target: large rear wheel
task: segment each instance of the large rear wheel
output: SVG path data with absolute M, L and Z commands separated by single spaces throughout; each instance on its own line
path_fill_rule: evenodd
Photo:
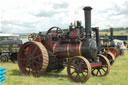
M 26 75 L 28 75 L 32 74 L 34 76 L 38 76 L 43 72 L 45 72 L 48 66 L 48 59 L 49 61 L 48 57 L 48 54 L 46 49 L 42 44 L 42 43 L 35 41 L 31 41 L 33 42 L 27 42 L 21 46 L 21 47 L 18 54 L 18 62 L 19 68 L 22 73 Z

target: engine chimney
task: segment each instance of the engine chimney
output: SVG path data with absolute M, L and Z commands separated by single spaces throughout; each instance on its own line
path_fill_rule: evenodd
M 86 36 L 84 36 L 88 39 L 91 38 L 91 12 L 92 8 L 89 6 L 83 8 L 85 16 L 85 30 Z
M 113 28 L 110 28 L 110 40 L 113 41 Z
M 96 39 L 97 47 L 99 47 L 100 36 L 99 35 L 99 27 L 96 27 L 91 29 L 95 32 L 96 36 Z

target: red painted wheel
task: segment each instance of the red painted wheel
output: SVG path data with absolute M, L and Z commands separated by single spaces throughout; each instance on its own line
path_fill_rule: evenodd
M 102 66 L 97 67 L 93 67 L 92 70 L 92 74 L 93 76 L 97 76 L 100 77 L 105 76 L 109 73 L 110 69 L 110 65 L 109 61 L 104 55 L 98 54 L 97 57 L 99 57 L 100 62 L 102 62 Z
M 23 74 L 28 75 L 32 74 L 34 76 L 38 76 L 47 69 L 48 63 L 48 54 L 46 49 L 45 48 L 40 42 L 33 41 L 31 42 L 27 42 L 21 46 L 21 47 L 18 54 L 18 65 L 20 70 Z
M 76 56 L 78 57 L 73 57 L 69 62 L 69 63 L 67 67 L 67 72 L 70 79 L 75 82 L 79 82 L 84 83 L 85 82 L 90 78 L 91 74 L 91 67 L 89 62 L 88 61 L 88 60 L 81 56 Z
M 118 50 L 116 48 L 112 47 L 108 48 L 108 49 L 115 57 L 115 59 L 118 55 Z
M 108 61 L 109 60 L 111 66 L 113 64 L 115 60 L 115 56 L 109 51 L 105 51 L 103 54 L 106 58 L 107 56 Z

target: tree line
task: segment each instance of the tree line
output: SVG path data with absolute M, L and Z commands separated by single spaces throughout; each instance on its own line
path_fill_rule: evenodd
M 112 31 L 120 31 L 124 30 L 128 31 L 128 27 L 116 27 L 112 29 L 114 30 Z M 103 29 L 101 30 L 99 31 L 101 32 L 110 32 L 110 29 Z

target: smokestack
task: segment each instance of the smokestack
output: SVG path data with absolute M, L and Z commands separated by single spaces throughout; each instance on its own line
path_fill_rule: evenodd
M 110 28 L 110 40 L 113 41 L 113 28 Z
M 85 28 L 86 36 L 84 36 L 88 39 L 91 38 L 91 11 L 93 9 L 89 6 L 83 8 L 85 16 Z
M 96 27 L 91 29 L 95 32 L 96 36 L 96 39 L 97 47 L 99 47 L 100 36 L 99 35 L 99 27 Z
M 99 47 L 99 40 L 100 42 L 99 35 L 99 27 L 96 27 L 96 39 L 97 47 Z

